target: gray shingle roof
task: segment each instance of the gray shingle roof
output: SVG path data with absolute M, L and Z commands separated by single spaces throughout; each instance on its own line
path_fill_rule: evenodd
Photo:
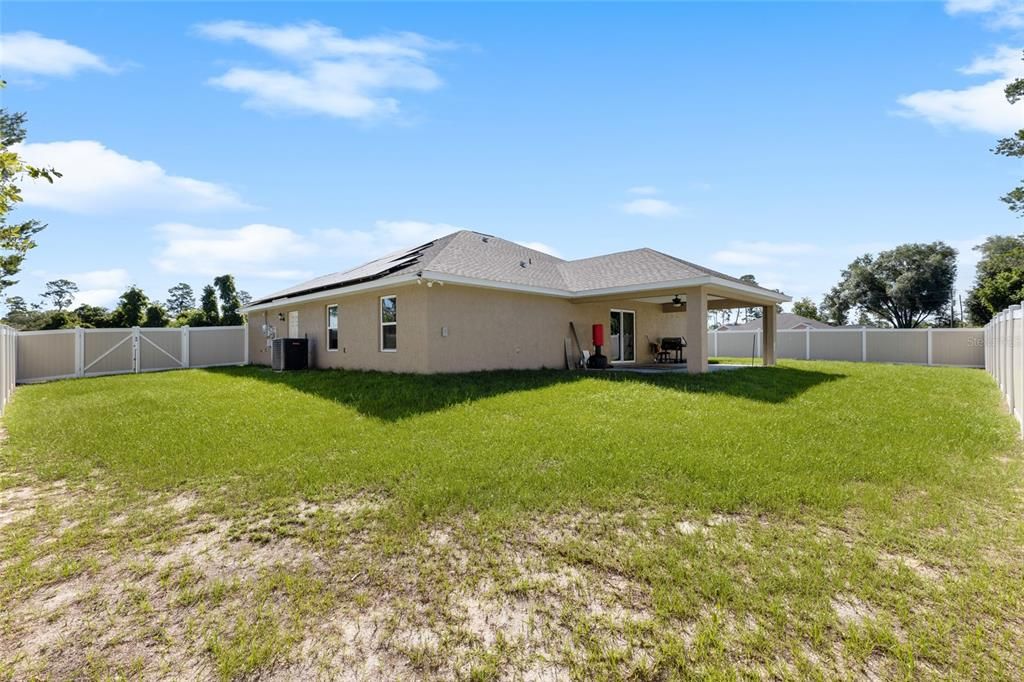
M 353 269 L 316 278 L 261 298 L 255 304 L 331 289 L 340 288 L 371 280 L 385 281 L 399 276 L 422 271 L 511 284 L 544 288 L 570 293 L 579 293 L 615 287 L 685 280 L 703 276 L 713 276 L 745 284 L 734 277 L 646 248 L 569 261 L 496 237 L 471 231 L 459 231 L 411 249 L 399 251 Z

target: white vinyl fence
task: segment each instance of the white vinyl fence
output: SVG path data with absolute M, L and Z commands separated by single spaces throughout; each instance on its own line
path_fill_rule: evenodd
M 836 328 L 830 329 L 778 330 L 776 340 L 776 357 L 781 358 L 811 360 L 829 360 L 971 367 L 985 367 L 985 330 L 978 328 L 881 329 L 871 328 Z M 761 357 L 763 346 L 762 332 L 758 330 L 716 330 L 709 333 L 710 355 L 724 357 Z
M 16 383 L 31 383 L 58 379 L 177 369 L 248 364 L 248 327 L 244 326 L 216 327 L 81 329 L 17 332 Z
M 15 386 L 16 380 L 15 372 L 16 362 L 18 331 L 6 325 L 0 325 L 0 414 L 3 414 Z
M 1024 312 L 1021 305 L 1014 305 L 997 315 L 984 327 L 985 337 L 985 369 L 995 379 L 1001 390 L 1011 413 L 1016 417 L 1024 434 L 1024 344 L 1021 339 L 1024 335 Z

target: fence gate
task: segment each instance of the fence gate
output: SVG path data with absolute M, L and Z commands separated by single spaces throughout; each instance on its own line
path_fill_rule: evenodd
M 178 328 L 71 329 L 23 332 L 17 333 L 17 383 L 26 383 L 56 379 L 215 366 L 243 365 L 248 363 L 248 328 L 244 326 L 226 326 L 196 328 L 184 327 Z
M 76 329 L 75 333 L 79 336 L 75 347 L 81 357 L 76 359 L 77 374 L 83 377 L 123 373 L 132 373 L 136 371 L 136 363 L 139 339 L 135 329 L 92 329 L 86 334 L 84 329 Z
M 137 371 L 143 372 L 150 371 L 182 368 L 187 367 L 187 330 L 172 328 L 143 328 L 138 331 L 136 362 Z

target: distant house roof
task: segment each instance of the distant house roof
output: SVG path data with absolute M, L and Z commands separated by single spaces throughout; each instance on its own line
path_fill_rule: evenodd
M 799 315 L 792 313 L 779 313 L 777 316 L 777 330 L 805 329 L 809 328 L 822 329 L 828 329 L 832 327 L 826 323 Z M 762 327 L 762 320 L 758 318 L 746 322 L 742 324 L 719 326 L 719 330 L 730 330 L 743 331 L 760 330 Z
M 705 278 L 728 284 L 764 298 L 780 301 L 790 300 L 784 294 L 759 287 L 711 269 L 647 248 L 569 261 L 493 236 L 471 231 L 459 231 L 413 248 L 398 251 L 355 268 L 313 279 L 254 300 L 246 310 L 272 302 L 329 291 L 346 289 L 370 282 L 384 283 L 418 277 L 459 283 L 478 284 L 488 283 L 548 294 L 575 296 L 633 286 L 662 284 L 672 286 Z

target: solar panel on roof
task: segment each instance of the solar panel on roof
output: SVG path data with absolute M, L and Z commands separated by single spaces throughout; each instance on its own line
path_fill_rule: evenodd
M 425 250 L 435 243 L 430 242 L 413 248 L 397 251 L 352 269 L 313 279 L 293 287 L 275 293 L 268 297 L 255 301 L 260 303 L 320 290 L 339 287 L 378 278 L 414 264 L 421 258 Z

